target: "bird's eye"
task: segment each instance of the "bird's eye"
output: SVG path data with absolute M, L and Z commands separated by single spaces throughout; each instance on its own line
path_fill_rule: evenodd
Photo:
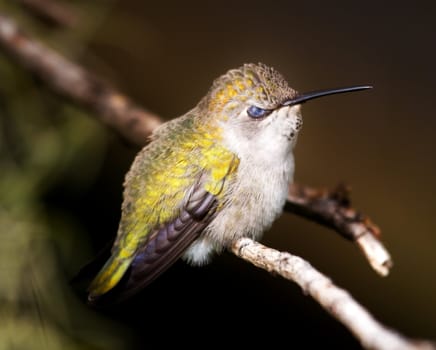
M 247 110 L 247 114 L 252 118 L 259 118 L 267 116 L 271 111 L 269 110 L 263 109 L 259 107 L 252 105 Z

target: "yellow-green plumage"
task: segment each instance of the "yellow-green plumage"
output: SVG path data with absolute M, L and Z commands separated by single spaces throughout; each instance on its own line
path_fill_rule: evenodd
M 91 296 L 97 296 L 105 293 L 114 287 L 124 275 L 139 248 L 148 240 L 151 233 L 161 225 L 177 217 L 188 191 L 202 175 L 207 179 L 203 185 L 205 190 L 221 199 L 224 193 L 223 188 L 226 182 L 236 170 L 238 162 L 236 156 L 217 142 L 220 137 L 220 129 L 217 124 L 203 125 L 193 115 L 189 113 L 183 117 L 170 122 L 157 130 L 153 136 L 153 141 L 139 153 L 126 177 L 122 215 L 116 241 L 112 249 L 112 256 L 94 280 L 89 289 Z

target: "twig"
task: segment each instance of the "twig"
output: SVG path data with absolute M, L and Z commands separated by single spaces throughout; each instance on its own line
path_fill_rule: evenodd
M 322 274 L 301 258 L 285 252 L 280 252 L 247 238 L 242 238 L 233 243 L 230 249 L 237 256 L 271 273 L 275 273 L 298 284 L 302 289 L 304 293 L 311 296 L 327 311 L 335 318 L 344 324 L 355 336 L 365 349 L 394 350 L 425 350 L 436 349 L 435 344 L 425 341 L 410 340 L 381 324 L 364 308 L 354 300 L 348 292 L 334 285 L 331 280 Z
M 18 2 L 24 7 L 31 12 L 37 17 L 49 24 L 60 27 L 70 27 L 74 26 L 77 20 L 76 14 L 74 12 L 67 4 L 61 4 L 57 1 L 49 0 L 15 0 Z
M 126 139 L 138 145 L 146 144 L 148 135 L 162 122 L 157 116 L 135 105 L 130 99 L 90 72 L 69 60 L 35 40 L 22 33 L 14 21 L 0 14 L 0 46 L 10 55 L 42 81 L 56 93 L 64 96 L 76 103 L 82 105 L 95 112 L 95 117 L 118 132 Z
M 144 145 L 152 130 L 161 124 L 161 120 L 153 114 L 135 105 L 124 95 L 88 71 L 35 40 L 23 34 L 12 20 L 0 14 L 0 47 L 42 81 L 54 92 L 66 97 L 75 103 L 86 107 L 95 113 L 95 117 L 118 132 L 131 142 L 140 146 Z M 433 349 L 430 343 L 413 343 L 380 325 L 344 291 L 333 286 L 331 282 L 302 259 L 286 253 L 280 253 L 248 239 L 242 239 L 235 242 L 231 248 L 234 254 L 268 271 L 277 273 L 297 283 L 338 319 L 346 325 L 367 348 L 382 349 Z M 390 257 L 378 239 L 379 231 L 370 220 L 356 213 L 350 206 L 348 197 L 339 195 L 342 191 L 322 192 L 299 186 L 291 188 L 289 193 L 287 210 L 333 228 L 342 235 L 357 242 L 368 257 L 373 267 L 382 274 L 386 274 L 390 265 Z M 382 341 L 378 336 L 387 338 Z
M 344 237 L 348 239 L 356 242 L 363 252 L 373 269 L 382 276 L 387 276 L 393 264 L 390 255 L 379 240 L 380 234 L 380 229 L 366 216 L 358 212 L 351 206 L 350 189 L 342 184 L 332 191 L 316 189 L 300 185 L 294 184 L 289 187 L 288 200 L 285 210 L 307 218 L 311 220 L 333 229 Z

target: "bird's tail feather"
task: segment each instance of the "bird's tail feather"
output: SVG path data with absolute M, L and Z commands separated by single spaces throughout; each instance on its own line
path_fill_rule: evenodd
M 126 272 L 130 265 L 133 257 L 124 258 L 120 258 L 117 254 L 113 254 L 109 259 L 100 271 L 92 282 L 88 290 L 89 292 L 88 300 L 92 302 L 100 296 L 106 293 L 116 286 Z
M 87 302 L 91 305 L 96 307 L 103 306 L 108 302 L 112 302 L 113 295 L 101 299 L 102 294 L 105 294 L 104 290 L 108 291 L 119 282 L 117 282 L 109 277 L 111 272 L 119 275 L 118 281 L 124 275 L 129 264 L 125 260 L 124 268 L 124 272 L 122 273 L 121 265 L 123 264 L 112 256 L 111 249 L 113 245 L 113 241 L 110 241 L 93 259 L 83 266 L 77 274 L 70 280 L 70 284 L 77 294 L 79 298 Z

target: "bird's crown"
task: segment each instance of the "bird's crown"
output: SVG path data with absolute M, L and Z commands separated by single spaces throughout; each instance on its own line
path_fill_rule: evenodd
M 246 64 L 239 68 L 230 70 L 225 74 L 215 80 L 208 94 L 208 106 L 214 108 L 222 108 L 230 103 L 250 102 L 258 104 L 259 106 L 272 109 L 280 105 L 285 101 L 291 99 L 297 95 L 297 92 L 290 87 L 282 75 L 276 70 L 261 63 L 256 64 Z

